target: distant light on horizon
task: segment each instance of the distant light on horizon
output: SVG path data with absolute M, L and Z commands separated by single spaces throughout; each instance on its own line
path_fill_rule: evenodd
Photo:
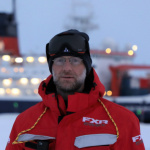
M 31 81 L 31 83 L 35 85 L 40 83 L 40 79 L 38 78 L 32 78 Z
M 13 95 L 18 95 L 22 92 L 17 88 L 12 88 L 11 93 Z
M 21 57 L 17 57 L 16 59 L 15 57 L 15 62 L 18 63 L 22 63 L 23 62 L 23 58 Z
M 109 48 L 108 48 L 105 50 L 107 54 L 110 54 L 111 53 L 111 49 Z
M 32 63 L 34 61 L 34 57 L 30 56 L 26 58 L 26 61 L 30 63 Z
M 132 56 L 134 54 L 133 50 L 129 50 L 128 53 L 129 56 Z
M 12 79 L 4 79 L 2 82 L 4 86 L 10 86 L 12 83 Z
M 28 79 L 26 78 L 21 78 L 20 81 L 21 84 L 26 85 L 28 84 Z
M 8 55 L 3 55 L 2 57 L 3 61 L 10 61 L 10 56 Z
M 5 94 L 5 90 L 2 88 L 0 88 L 0 95 L 4 95 Z
M 132 48 L 132 50 L 137 51 L 138 47 L 137 45 L 133 45 Z
M 41 63 L 46 63 L 47 60 L 46 57 L 43 56 L 42 58 L 42 56 L 38 58 L 38 61 Z
M 108 92 L 107 90 L 107 94 L 108 96 L 112 96 L 112 91 L 109 90 Z

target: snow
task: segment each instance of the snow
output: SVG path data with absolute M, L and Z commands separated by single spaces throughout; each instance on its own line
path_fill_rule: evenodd
M 10 132 L 15 119 L 16 119 L 16 118 L 18 114 L 10 113 L 12 114 L 8 113 L 4 113 L 6 114 L 0 114 L 0 136 L 1 134 L 0 139 L 0 143 L 1 147 L 0 149 L 3 150 L 4 150 L 9 137 Z M 150 150 L 150 141 L 149 143 L 150 135 L 150 124 L 141 123 L 140 125 L 141 129 L 141 133 L 145 146 L 146 150 Z
M 149 143 L 150 139 L 150 124 L 141 123 L 140 125 L 141 129 L 141 133 L 144 143 L 146 150 L 150 150 L 150 141 Z

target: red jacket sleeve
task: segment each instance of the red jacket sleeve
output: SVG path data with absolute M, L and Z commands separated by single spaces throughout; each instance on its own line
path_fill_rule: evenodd
M 128 116 L 127 124 L 126 122 L 125 127 L 123 131 L 121 131 L 122 137 L 121 135 L 119 139 L 118 137 L 118 140 L 114 146 L 114 150 L 121 150 L 119 149 L 126 150 L 145 150 L 144 144 L 142 138 L 140 131 L 140 126 L 138 118 L 133 114 L 129 117 Z

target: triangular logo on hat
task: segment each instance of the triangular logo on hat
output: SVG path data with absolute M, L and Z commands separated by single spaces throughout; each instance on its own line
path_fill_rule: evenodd
M 65 47 L 64 52 L 68 52 L 70 51 L 66 48 Z

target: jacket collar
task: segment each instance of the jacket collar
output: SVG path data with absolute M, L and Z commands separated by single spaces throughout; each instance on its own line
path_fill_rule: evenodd
M 46 90 L 46 88 L 48 85 L 48 83 L 52 81 L 52 75 L 49 76 L 46 80 L 42 81 L 39 87 L 39 94 L 42 98 L 43 101 L 45 105 L 51 109 L 53 111 L 57 111 L 59 114 L 58 103 L 59 100 L 59 107 L 62 109 L 63 113 L 66 113 L 66 111 L 71 112 L 77 112 L 86 108 L 96 103 L 98 98 L 101 97 L 103 97 L 105 89 L 103 85 L 100 81 L 99 78 L 94 69 L 93 70 L 94 79 L 93 83 L 95 84 L 95 87 L 92 87 L 89 93 L 74 93 L 73 95 L 69 95 L 68 98 L 68 106 L 67 110 L 63 99 L 59 94 L 58 97 L 58 102 L 57 100 L 54 92 L 53 92 L 49 94 L 45 94 Z

